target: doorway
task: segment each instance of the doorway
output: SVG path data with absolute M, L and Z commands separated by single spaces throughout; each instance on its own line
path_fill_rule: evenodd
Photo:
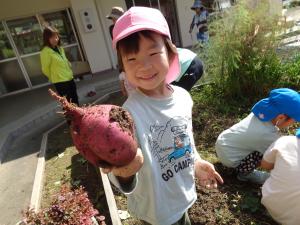
M 181 37 L 180 37 L 178 21 L 177 12 L 176 8 L 177 9 L 175 0 L 125 0 L 126 4 L 126 5 L 128 9 L 133 6 L 142 6 L 154 8 L 159 9 L 165 17 L 169 26 L 170 31 L 172 40 L 173 43 L 178 47 L 182 46 Z

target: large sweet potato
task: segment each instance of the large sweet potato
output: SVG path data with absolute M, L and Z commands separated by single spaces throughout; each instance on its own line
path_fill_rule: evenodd
M 123 166 L 129 164 L 135 157 L 138 145 L 135 138 L 134 125 L 129 113 L 119 106 L 111 105 L 99 105 L 80 107 L 68 102 L 66 98 L 58 96 L 55 92 L 49 90 L 50 94 L 57 100 L 60 102 L 64 110 L 64 114 L 71 123 L 70 127 L 73 141 L 78 151 L 90 162 L 95 165 L 100 167 Z

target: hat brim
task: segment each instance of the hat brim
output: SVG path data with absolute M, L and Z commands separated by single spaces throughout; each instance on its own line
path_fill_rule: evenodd
M 168 72 L 166 76 L 166 83 L 170 84 L 171 83 L 174 81 L 175 81 L 179 74 L 181 69 L 180 66 L 179 58 L 178 53 L 176 53 L 171 63 L 170 63 Z
M 135 25 L 125 29 L 121 32 L 117 35 L 119 36 L 114 37 L 113 40 L 112 44 L 114 49 L 116 49 L 116 43 L 121 40 L 129 36 L 134 33 L 144 30 L 148 30 L 156 32 L 165 36 L 166 36 L 165 31 L 162 31 L 158 29 L 153 28 L 153 26 L 148 28 L 143 24 L 141 25 Z M 169 36 L 170 38 L 170 35 Z

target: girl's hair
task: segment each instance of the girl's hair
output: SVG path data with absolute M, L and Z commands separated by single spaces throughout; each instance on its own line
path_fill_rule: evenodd
M 52 36 L 56 34 L 59 38 L 58 45 L 59 47 L 61 43 L 59 33 L 57 29 L 53 27 L 49 27 L 49 26 L 45 28 L 43 32 L 43 47 L 47 46 L 51 48 L 52 48 L 52 47 L 49 40 Z
M 142 36 L 151 40 L 154 41 L 154 39 L 153 34 L 157 32 L 147 30 L 143 30 L 132 34 L 117 42 L 117 53 L 119 68 L 120 71 L 124 71 L 124 68 L 120 51 L 125 54 L 137 53 L 139 50 L 139 44 L 141 37 Z M 161 35 L 162 37 L 168 52 L 169 59 L 173 60 L 173 58 L 177 52 L 177 48 L 173 45 L 171 41 L 167 36 Z

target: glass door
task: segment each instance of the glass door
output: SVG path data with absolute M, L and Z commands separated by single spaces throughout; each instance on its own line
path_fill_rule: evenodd
M 36 17 L 32 15 L 32 17 L 25 18 L 7 21 L 7 25 L 9 29 L 15 44 L 17 48 L 18 53 L 20 56 L 23 64 L 29 77 L 32 86 L 48 82 L 45 76 L 43 76 L 40 66 L 40 62 L 39 53 L 41 49 L 43 40 L 42 39 L 42 33 L 40 25 Z
M 84 60 L 83 56 L 72 20 L 68 10 L 64 10 L 48 13 L 34 15 L 29 17 L 4 21 L 0 22 L 0 96 L 12 92 L 24 89 L 41 86 L 48 82 L 47 78 L 41 73 L 40 52 L 43 46 L 43 38 L 42 34 L 44 26 L 53 26 L 59 31 L 62 46 L 65 50 L 66 56 L 70 62 L 82 61 Z
M 0 95 L 4 95 L 5 94 L 23 89 L 29 88 L 29 87 L 24 76 L 19 64 L 15 53 L 10 42 L 5 29 L 3 23 L 0 22 Z

